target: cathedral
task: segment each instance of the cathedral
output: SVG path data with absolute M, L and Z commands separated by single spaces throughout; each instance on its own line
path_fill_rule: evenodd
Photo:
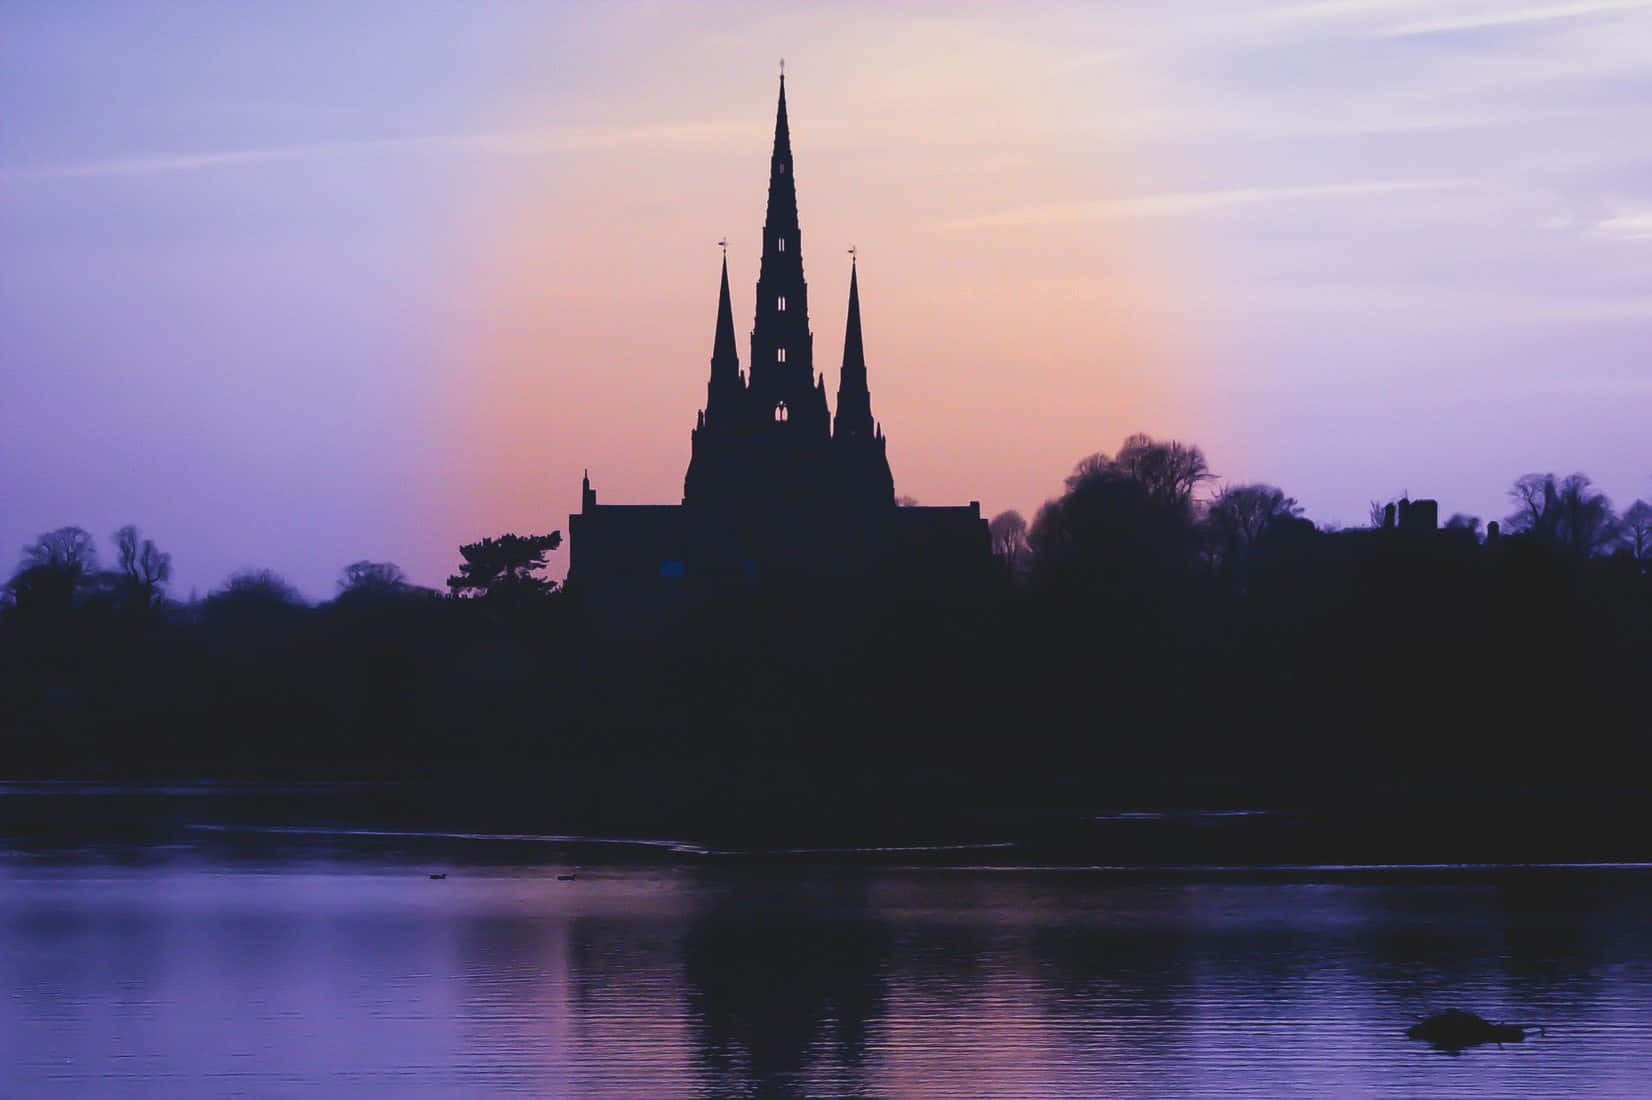
M 725 252 L 705 406 L 697 415 L 682 502 L 677 505 L 601 505 L 587 475 L 582 487 L 581 510 L 570 517 L 569 593 L 582 601 L 595 626 L 610 636 L 650 637 L 721 594 L 777 580 L 793 583 L 919 570 L 931 576 L 979 567 L 989 557 L 987 532 L 978 501 L 962 507 L 897 507 L 885 435 L 874 418 L 861 329 L 858 273 L 852 260 L 843 353 L 832 414 L 824 372 L 815 370 L 784 82 L 781 76 L 755 310 L 746 371 L 739 362 Z

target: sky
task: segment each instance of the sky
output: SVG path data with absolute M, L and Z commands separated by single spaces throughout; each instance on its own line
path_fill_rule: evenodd
M 362 558 L 397 561 L 417 582 L 438 585 L 458 562 L 457 545 L 503 531 L 565 531 L 586 468 L 605 503 L 676 503 L 710 364 L 720 251 L 725 236 L 743 360 L 752 312 L 779 59 L 784 60 L 816 361 L 835 394 L 852 245 L 858 252 L 869 383 L 901 495 L 1033 514 L 1079 459 L 1139 431 L 1202 445 L 1221 481 L 1278 483 L 1321 522 L 1365 523 L 1368 501 L 1407 492 L 1489 520 L 1508 512 L 1507 487 L 1527 471 L 1586 472 L 1622 507 L 1652 487 L 1652 0 L 1345 0 L 1035 4 L 569 4 L 506 2 L 79 3 L 0 6 L 0 571 L 38 532 L 76 523 L 99 537 L 134 522 L 174 557 L 176 594 L 207 593 L 238 568 L 273 568 L 314 599 L 330 596 L 342 565 Z

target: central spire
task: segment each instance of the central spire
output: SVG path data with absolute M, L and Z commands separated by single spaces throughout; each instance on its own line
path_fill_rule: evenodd
M 795 229 L 798 222 L 796 198 L 785 93 L 784 74 L 780 78 L 780 85 L 773 148 L 771 156 L 771 174 L 765 227 L 770 230 Z
M 812 335 L 809 329 L 807 302 L 784 80 L 781 76 L 770 169 L 769 192 L 756 297 L 749 366 L 750 404 L 758 415 L 789 426 L 783 430 L 795 437 L 829 437 L 831 427 L 821 378 L 817 378 L 812 366 Z

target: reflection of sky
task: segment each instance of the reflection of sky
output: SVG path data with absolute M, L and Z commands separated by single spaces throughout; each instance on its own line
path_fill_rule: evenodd
M 175 553 L 182 587 L 210 587 L 237 566 L 269 565 L 321 596 L 342 564 L 360 557 L 397 559 L 424 583 L 446 575 L 459 541 L 505 528 L 563 528 L 585 465 L 610 501 L 677 500 L 710 349 L 718 237 L 728 235 L 737 311 L 749 317 L 777 57 L 786 56 L 818 359 L 834 392 L 849 244 L 859 246 L 874 409 L 889 431 L 898 490 L 924 500 L 1034 509 L 1077 458 L 1138 430 L 1199 440 L 1224 476 L 1278 481 L 1322 520 L 1361 521 L 1367 500 L 1405 490 L 1487 518 L 1503 513 L 1505 486 L 1527 470 L 1587 470 L 1621 503 L 1651 494 L 1652 158 L 1652 5 L 1635 1 L 1364 0 L 1147 4 L 719 7 L 373 3 L 285 5 L 256 14 L 220 5 L 9 5 L 0 16 L 8 63 L 0 69 L 0 364 L 0 549 L 67 522 L 105 533 L 135 520 Z
M 1109 875 L 1044 872 L 794 873 L 774 868 L 582 868 L 577 882 L 555 882 L 556 867 L 451 866 L 447 881 L 430 882 L 422 862 L 224 863 L 148 860 L 129 866 L 12 860 L 0 870 L 0 1092 L 8 1095 L 479 1095 L 516 1091 L 543 1096 L 850 1095 L 1056 1097 L 1203 1095 L 1636 1095 L 1652 1070 L 1652 887 L 1640 873 L 1585 872 L 1328 883 L 1132 882 Z M 1411 1013 L 1453 1002 L 1552 1028 L 1538 1040 L 1447 1058 L 1401 1035 Z

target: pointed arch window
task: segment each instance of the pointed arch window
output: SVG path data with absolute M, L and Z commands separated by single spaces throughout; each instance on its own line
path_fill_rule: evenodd
M 782 401 L 777 404 L 774 411 L 774 418 L 775 422 L 784 422 L 788 421 L 789 411 L 786 404 Z
M 782 347 L 777 349 L 777 362 L 782 363 L 786 363 L 786 349 Z
M 777 251 L 783 253 L 786 251 L 786 240 L 783 236 L 777 239 Z
M 785 296 L 782 295 L 777 297 L 777 311 L 782 312 L 786 311 L 787 306 Z

